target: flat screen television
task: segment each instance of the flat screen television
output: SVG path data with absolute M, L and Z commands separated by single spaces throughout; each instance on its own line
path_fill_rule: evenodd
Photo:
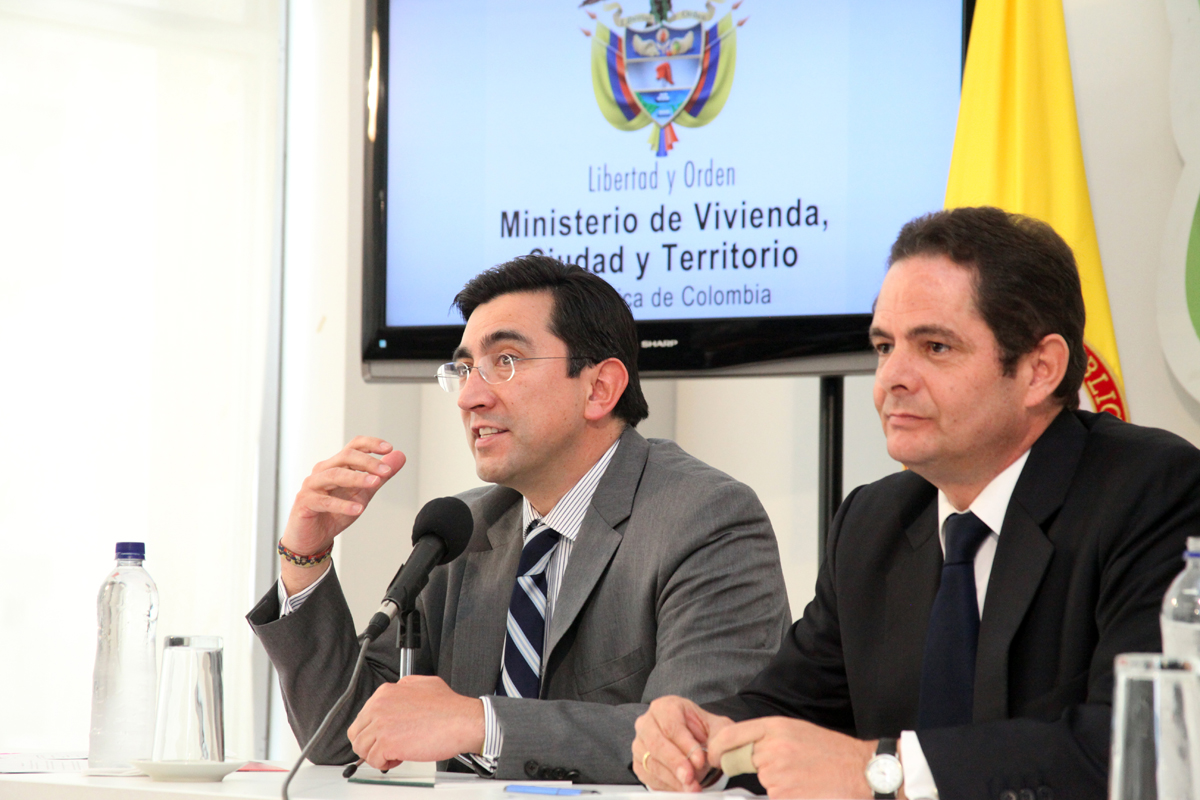
M 609 281 L 626 298 L 640 327 L 640 370 L 649 375 L 855 371 L 872 364 L 866 332 L 890 244 L 903 222 L 942 206 L 955 130 L 970 0 L 844 0 L 583 0 L 377 0 L 368 6 L 369 65 L 367 113 L 363 355 L 367 379 L 428 379 L 459 342 L 463 325 L 450 301 L 468 279 L 488 267 L 526 253 L 541 253 L 585 267 Z

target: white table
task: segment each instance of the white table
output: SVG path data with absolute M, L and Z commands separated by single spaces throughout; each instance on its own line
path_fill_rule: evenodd
M 279 798 L 285 772 L 241 772 L 228 775 L 221 783 L 183 783 L 153 782 L 147 777 L 116 778 L 87 776 L 79 774 L 0 774 L 0 800 L 207 800 L 214 797 L 255 799 Z M 292 800 L 506 800 L 534 800 L 529 795 L 506 795 L 502 788 L 513 781 L 480 780 L 433 788 L 370 785 L 351 783 L 341 776 L 343 768 L 306 765 L 300 770 L 289 789 Z M 638 786 L 579 786 L 599 790 L 610 800 L 627 797 L 631 800 L 649 800 L 644 789 Z M 686 796 L 660 793 L 655 795 L 655 800 Z

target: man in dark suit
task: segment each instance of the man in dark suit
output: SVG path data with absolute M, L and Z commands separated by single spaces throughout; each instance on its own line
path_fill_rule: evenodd
M 633 751 L 636 774 L 651 787 L 696 790 L 698 779 L 727 752 L 737 752 L 773 797 L 969 797 L 1001 800 L 1100 797 L 1106 794 L 1114 655 L 1160 650 L 1159 608 L 1189 535 L 1200 529 L 1200 451 L 1172 434 L 1076 410 L 1087 357 L 1083 348 L 1084 308 L 1072 251 L 1047 225 L 985 207 L 950 210 L 912 221 L 900 231 L 876 305 L 870 334 L 879 356 L 874 393 L 891 455 L 910 469 L 852 492 L 836 515 L 814 598 L 770 665 L 735 696 L 700 707 L 680 697 L 658 699 L 638 722 Z
M 751 490 L 664 440 L 645 440 L 633 427 L 649 413 L 636 374 L 637 332 L 628 306 L 611 286 L 592 273 L 545 257 L 526 257 L 476 276 L 455 299 L 467 323 L 453 362 L 438 370 L 441 386 L 456 397 L 479 478 L 497 485 L 465 493 L 475 528 L 465 555 L 434 572 L 419 600 L 423 637 L 413 676 L 397 681 L 399 656 L 394 633 L 386 631 L 373 645 L 355 699 L 311 757 L 319 763 L 346 763 L 357 754 L 376 768 L 459 757 L 478 771 L 501 778 L 561 778 L 610 783 L 634 781 L 627 765 L 634 720 L 656 696 L 684 693 L 710 700 L 732 693 L 768 663 L 790 621 L 776 542 L 764 510 Z M 333 539 L 361 514 L 375 493 L 404 464 L 404 456 L 379 439 L 360 437 L 312 472 L 297 497 L 281 542 L 281 579 L 248 616 L 276 667 L 290 721 L 301 742 L 307 742 L 349 679 L 358 648 L 351 617 L 328 557 Z

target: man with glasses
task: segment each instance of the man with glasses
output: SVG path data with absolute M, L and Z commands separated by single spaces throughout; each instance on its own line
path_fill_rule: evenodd
M 399 681 L 394 633 L 384 633 L 373 646 L 354 702 L 312 756 L 317 763 L 346 763 L 358 756 L 381 770 L 402 762 L 452 759 L 500 779 L 562 779 L 607 783 L 633 782 L 628 747 L 636 718 L 653 698 L 674 693 L 712 700 L 738 690 L 776 651 L 790 617 L 776 543 L 767 516 L 751 489 L 691 457 L 669 441 L 643 439 L 633 427 L 649 414 L 636 372 L 637 331 L 629 308 L 609 284 L 585 270 L 542 256 L 526 256 L 474 277 L 454 300 L 466 321 L 462 342 L 436 376 L 442 388 L 456 397 L 479 478 L 496 485 L 463 493 L 475 519 L 475 533 L 464 557 L 435 570 L 419 601 L 423 636 L 414 676 Z M 404 455 L 379 439 L 358 437 L 304 480 L 280 543 L 281 580 L 248 616 L 277 669 L 290 720 L 299 739 L 306 742 L 346 683 L 356 654 L 354 625 L 327 554 L 335 537 L 361 515 L 373 496 L 404 464 Z

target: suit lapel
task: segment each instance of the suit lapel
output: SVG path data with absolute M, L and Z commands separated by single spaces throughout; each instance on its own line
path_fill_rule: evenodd
M 482 547 L 464 553 L 465 565 L 456 618 L 454 635 L 456 646 L 451 683 L 459 693 L 469 696 L 494 694 L 503 651 L 507 615 L 522 548 L 521 504 L 510 499 L 511 505 L 493 522 L 486 527 L 486 537 L 475 537 Z M 518 502 L 520 496 L 512 492 Z
M 627 428 L 595 492 L 573 547 L 553 611 L 546 654 L 551 654 L 575 621 L 607 567 L 622 539 L 620 528 L 630 515 L 635 494 L 648 458 L 649 443 L 632 428 Z
M 622 538 L 619 533 L 590 511 L 584 521 L 572 551 L 553 611 L 547 653 L 551 653 L 578 616 L 589 596 L 607 567 Z
M 979 722 L 1003 719 L 1008 717 L 1008 653 L 1013 638 L 1034 599 L 1046 569 L 1053 555 L 1054 548 L 1035 521 L 1021 508 L 1010 500 L 989 579 L 977 649 L 973 720 Z
M 1086 429 L 1071 412 L 1064 410 L 1035 443 L 1009 502 L 989 580 L 981 623 L 977 653 L 973 718 L 976 723 L 1008 717 L 1008 667 L 1010 646 L 1017 631 L 1033 603 L 1045 572 L 1054 554 L 1054 547 L 1044 528 L 1062 505 L 1073 478 L 1086 441 Z

